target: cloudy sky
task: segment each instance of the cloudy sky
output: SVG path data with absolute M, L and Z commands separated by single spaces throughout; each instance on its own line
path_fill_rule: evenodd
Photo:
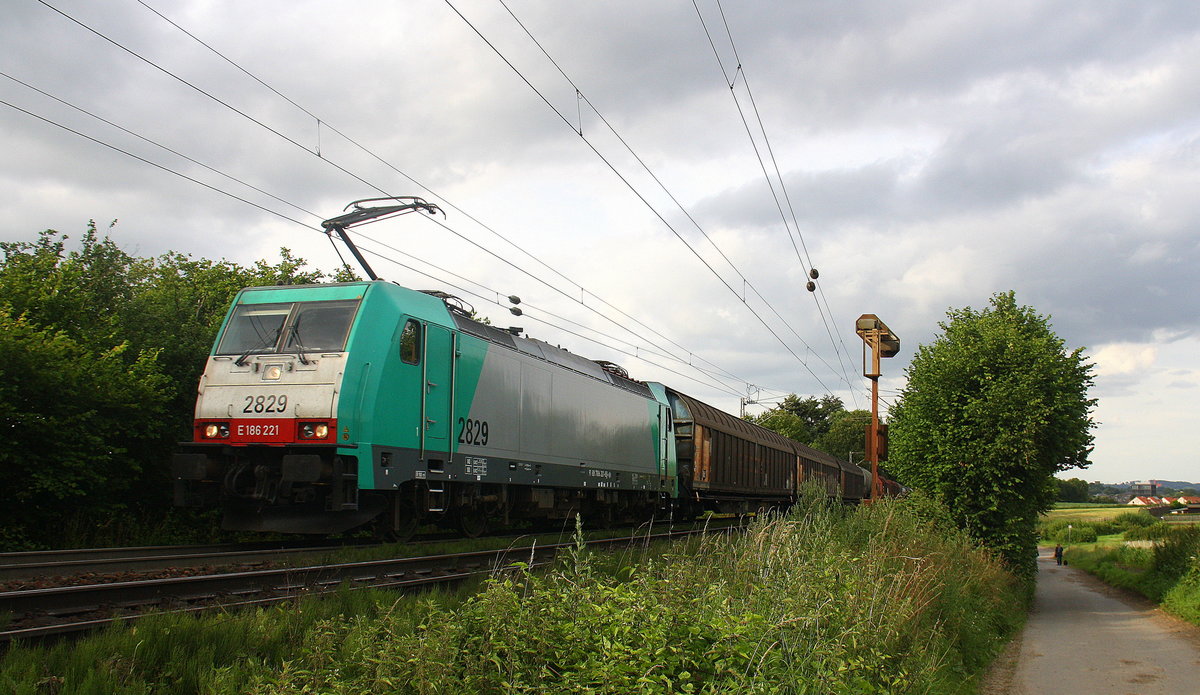
M 445 208 L 445 218 L 404 217 L 362 228 L 360 239 L 379 275 L 405 285 L 459 293 L 482 314 L 588 356 L 618 361 L 636 377 L 664 381 L 735 413 L 742 397 L 765 402 L 784 393 L 836 394 L 850 407 L 869 407 L 854 318 L 877 313 L 901 336 L 904 350 L 885 365 L 884 399 L 895 400 L 914 348 L 933 339 L 948 308 L 986 306 L 991 294 L 1012 289 L 1096 364 L 1097 429 L 1092 468 L 1065 474 L 1109 482 L 1150 478 L 1200 481 L 1199 456 L 1189 437 L 1200 396 L 1197 263 L 1200 259 L 1200 6 L 1193 2 L 727 2 L 566 2 L 550 0 L 451 0 L 307 2 L 8 0 L 0 32 L 0 240 L 28 240 L 47 227 L 77 236 L 93 218 L 128 252 L 152 256 L 169 250 L 248 263 L 288 247 L 319 268 L 333 269 L 340 257 L 318 226 L 353 200 L 384 195 L 421 195 Z M 521 296 L 525 317 L 507 314 L 509 294 Z M 817 294 L 804 289 L 810 267 L 819 269 Z

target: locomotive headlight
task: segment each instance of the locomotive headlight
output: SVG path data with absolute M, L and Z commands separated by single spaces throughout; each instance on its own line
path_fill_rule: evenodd
M 304 423 L 300 425 L 300 438 L 305 439 L 326 439 L 329 434 L 329 426 L 325 423 Z
M 204 435 L 206 439 L 229 438 L 229 426 L 225 423 L 210 423 L 205 426 Z
M 267 366 L 264 370 L 262 380 L 279 380 L 281 377 L 283 368 L 282 365 L 276 364 L 272 364 Z

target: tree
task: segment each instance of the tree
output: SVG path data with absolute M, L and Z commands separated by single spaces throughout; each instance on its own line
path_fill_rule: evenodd
M 1087 466 L 1092 439 L 1094 399 L 1088 398 L 1093 366 L 1082 357 L 1082 348 L 1068 352 L 1045 318 L 1029 307 L 1017 305 L 1013 291 L 992 296 L 989 308 L 979 311 L 966 308 L 948 311 L 948 320 L 938 324 L 942 332 L 932 344 L 920 346 L 907 371 L 908 382 L 896 406 L 891 409 L 889 468 L 903 484 L 924 489 L 945 505 L 953 518 L 975 538 L 1001 555 L 1015 571 L 1030 577 L 1036 570 L 1036 518 L 1056 500 L 1055 472 Z
M 1074 478 L 1067 480 L 1057 479 L 1056 477 L 1055 482 L 1057 486 L 1057 501 L 1066 502 L 1087 502 L 1089 498 L 1088 482 L 1078 478 Z
M 779 409 L 797 416 L 805 425 L 810 433 L 809 438 L 801 441 L 810 444 L 829 431 L 834 413 L 844 412 L 844 405 L 840 398 L 832 395 L 827 395 L 820 398 L 812 397 L 801 399 L 795 394 L 790 394 L 781 402 Z
M 778 406 L 758 415 L 748 415 L 745 419 L 796 441 L 811 445 L 829 432 L 835 417 L 845 411 L 841 400 L 831 394 L 820 398 L 812 397 L 800 398 L 795 394 L 788 394 Z M 862 451 L 862 436 L 858 443 L 838 453 L 831 450 L 829 452 L 844 458 L 850 450 Z
M 120 507 L 152 461 L 148 455 L 155 448 L 145 446 L 157 440 L 171 386 L 161 373 L 152 352 L 129 359 L 125 344 L 101 351 L 91 350 L 63 332 L 40 327 L 0 306 L 0 392 L 0 429 L 6 445 L 0 449 L 0 489 L 5 490 L 5 505 L 0 508 L 0 546 L 15 547 L 52 542 L 53 535 L 61 532 L 66 510 L 79 516 Z
M 794 414 L 778 408 L 774 408 L 758 415 L 748 415 L 745 419 L 749 421 L 795 441 L 806 442 L 810 440 L 812 436 L 811 429 L 801 418 Z
M 866 410 L 842 410 L 832 414 L 828 431 L 815 439 L 811 445 L 816 448 L 848 461 L 851 452 L 856 452 L 860 463 L 865 455 L 866 427 L 871 421 L 871 412 Z

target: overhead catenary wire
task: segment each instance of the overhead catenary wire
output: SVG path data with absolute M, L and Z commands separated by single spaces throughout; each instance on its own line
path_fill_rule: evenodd
M 694 353 L 641 321 L 578 284 L 489 226 L 481 222 L 366 147 L 348 136 L 232 60 L 198 37 L 164 15 L 142 0 L 138 0 L 140 4 L 197 42 L 216 55 L 315 120 L 318 127 L 318 137 L 322 125 L 374 158 L 422 189 L 428 192 L 525 255 L 580 290 L 582 296 L 576 301 L 574 296 L 547 282 L 542 278 L 523 269 L 445 224 L 435 220 L 448 231 L 545 286 L 575 301 L 623 330 L 629 328 L 585 303 L 584 296 L 590 295 L 598 301 L 683 351 L 688 353 L 689 357 L 695 357 L 735 380 L 744 381 L 739 377 Z M 332 164 L 339 169 L 378 191 L 390 195 L 381 188 L 370 183 L 335 164 L 326 157 L 322 157 L 318 147 L 316 151 L 310 150 L 294 140 L 245 114 L 188 82 L 155 65 L 158 69 L 163 71 L 238 113 L 261 125 L 281 137 Z M 152 65 L 149 61 L 50 5 L 43 0 L 38 1 L 84 27 L 90 31 Z M 661 348 L 665 353 L 671 351 Z
M 112 121 L 6 73 L 0 70 L 0 76 L 10 80 L 74 110 L 119 130 L 129 135 L 199 166 L 207 170 L 271 198 L 296 210 L 310 215 L 318 219 L 322 219 L 320 215 L 290 202 L 263 189 L 217 169 L 176 150 L 122 126 Z
M 158 163 L 69 127 L 4 100 L 0 100 L 0 104 L 8 107 L 97 144 L 171 174 L 320 234 L 325 234 L 324 230 L 278 212 Z M 685 379 L 736 396 L 738 392 L 726 385 L 704 381 L 649 359 L 638 351 L 630 352 L 535 316 L 525 314 L 529 319 L 614 351 L 634 358 Z M 455 285 L 441 278 L 368 249 L 372 254 L 416 273 L 447 285 L 468 295 L 491 301 L 487 296 Z M 238 180 L 214 169 L 215 173 L 221 174 L 232 180 Z M 266 194 L 287 204 L 293 204 L 270 194 Z M 649 354 L 658 354 L 651 351 L 640 351 Z M 481 287 L 485 286 L 467 280 Z
M 136 138 L 181 158 L 216 174 L 320 220 L 321 216 L 252 184 L 213 167 L 185 154 L 122 126 L 112 121 L 6 73 L 0 71 L 0 75 L 44 96 Z M 341 267 L 345 267 L 347 263 L 336 243 L 329 237 L 334 253 L 338 256 Z M 46 119 L 42 119 L 54 125 L 61 125 Z M 189 177 L 183 176 L 189 180 L 200 183 Z M 112 147 L 106 143 L 96 141 L 103 145 Z M 27 111 L 25 112 L 36 117 L 42 118 Z M 119 148 L 117 151 L 128 154 Z M 243 202 L 248 202 L 240 198 L 236 198 Z M 81 133 L 75 133 L 87 137 Z
M 323 231 L 286 215 L 197 179 L 103 141 L 6 101 L 0 99 L 0 104 L 8 107 L 66 131 L 166 172 L 189 181 L 231 198 L 252 206 L 262 211 L 288 221 L 322 233 Z
M 832 391 L 804 360 L 778 334 L 749 304 L 744 296 L 740 294 L 713 267 L 679 232 L 664 216 L 617 168 L 610 160 L 601 153 L 582 131 L 582 128 L 576 128 L 568 117 L 561 112 L 482 32 L 449 0 L 444 1 L 464 22 L 561 120 L 577 134 L 592 151 L 618 178 L 689 250 L 730 292 L 740 300 L 743 304 L 768 331 L 817 381 L 826 392 L 832 395 Z M 579 98 L 583 100 L 599 115 L 598 109 L 595 108 L 579 88 L 553 60 L 527 29 L 517 20 L 524 30 L 574 88 Z M 730 263 L 736 273 L 748 285 L 750 284 L 743 273 Z M 727 257 L 718 248 L 718 252 L 729 262 Z M 759 292 L 760 299 L 769 304 Z M 678 206 L 678 201 L 672 195 L 671 197 Z M 809 346 L 814 355 L 818 353 Z M 654 177 L 661 187 L 661 181 Z M 849 380 L 845 378 L 846 384 L 850 385 Z M 638 158 L 645 168 L 644 161 Z M 512 11 L 505 6 L 512 16 Z M 687 214 L 686 208 L 683 213 Z
M 691 0 L 735 104 L 736 108 L 786 230 L 802 266 L 807 266 L 808 275 L 815 275 L 810 254 L 789 193 L 772 146 L 734 38 L 720 0 L 715 0 L 736 64 L 734 75 L 731 79 L 696 0 Z M 835 337 L 830 323 L 833 313 L 823 289 L 823 283 L 815 283 L 814 301 L 838 360 L 846 384 L 851 385 L 846 370 L 846 360 L 850 359 L 844 340 Z M 765 147 L 788 210 L 785 214 L 769 173 L 735 89 L 738 75 L 742 78 Z M 799 239 L 803 252 L 803 259 L 795 240 Z M 792 219 L 789 225 L 788 213 Z M 856 392 L 851 388 L 852 396 Z
M 678 371 L 649 359 L 635 352 L 631 352 L 602 342 L 531 314 L 523 314 L 522 318 L 526 318 L 614 351 L 642 361 L 675 375 L 703 385 L 716 388 L 728 394 L 735 396 L 739 395 L 737 391 L 727 386 L 703 382 L 690 375 Z M 493 298 L 447 282 L 430 274 L 396 260 L 368 247 L 364 247 L 363 250 L 377 257 L 405 268 L 411 271 L 447 285 L 467 295 L 503 306 Z
M 618 351 L 638 358 L 643 353 L 666 359 L 689 366 L 713 380 L 720 380 L 719 376 L 685 361 L 676 356 L 655 351 L 608 334 L 527 302 L 523 302 L 522 307 L 553 318 L 557 320 L 597 334 L 608 340 L 625 345 L 633 349 L 633 354 L 623 349 Z M 483 294 L 457 286 L 454 287 L 473 296 L 506 308 L 504 303 L 495 298 L 503 296 L 502 292 L 410 254 L 387 243 L 364 234 L 360 231 L 358 236 L 399 255 L 424 263 L 434 269 L 475 286 L 487 294 Z M 444 278 L 439 278 L 383 255 L 379 251 L 371 250 L 374 255 L 435 280 L 445 282 Z M 541 322 L 608 348 L 615 349 L 610 345 L 565 328 L 558 324 L 542 320 Z M 721 383 L 705 383 L 693 378 L 693 380 L 729 393 L 736 394 L 729 385 Z M 527 310 L 522 316 L 530 316 Z M 648 363 L 660 366 L 655 362 Z
M 684 215 L 704 238 L 709 242 L 721 257 L 733 270 L 743 282 L 745 286 L 752 290 L 755 294 L 789 330 L 798 340 L 832 372 L 837 371 L 815 350 L 807 342 L 795 329 L 751 282 L 745 276 L 728 257 L 716 242 L 712 240 L 687 209 L 679 201 L 641 157 L 598 109 L 588 98 L 579 87 L 562 68 L 532 33 L 503 0 L 498 0 L 500 3 L 522 30 L 550 62 L 559 73 L 571 86 L 574 89 L 577 96 L 577 102 L 581 101 L 587 104 L 592 111 L 642 167 L 651 178 L 663 191 L 668 197 L 680 210 Z M 839 356 L 839 362 L 843 377 L 842 380 L 851 390 L 852 395 L 854 393 L 852 385 L 845 371 L 845 366 L 841 362 L 840 356 L 838 353 L 836 344 L 834 346 L 835 355 Z M 818 312 L 821 316 L 828 334 L 829 332 L 831 340 L 833 339 L 832 333 L 824 314 L 821 310 L 820 304 L 818 303 Z M 583 136 L 581 126 L 577 131 L 578 134 Z M 680 237 L 682 241 L 691 248 L 687 241 Z M 549 105 L 549 101 L 543 96 L 543 101 Z M 560 114 L 559 115 L 562 120 L 568 120 Z M 745 302 L 744 295 L 739 297 Z M 808 255 L 807 248 L 805 248 L 805 255 Z M 759 157 L 760 165 L 762 165 L 761 157 Z M 791 244 L 795 247 L 794 239 Z M 799 249 L 797 249 L 797 254 L 799 257 Z M 671 226 L 671 231 L 676 231 Z M 526 83 L 532 86 L 526 79 Z M 551 105 L 551 109 L 557 110 Z M 776 170 L 778 173 L 778 167 L 776 164 Z M 789 228 L 789 239 L 791 237 Z M 708 269 L 712 270 L 711 265 Z M 773 188 L 771 193 L 774 194 Z M 764 174 L 766 173 L 764 166 Z M 621 180 L 625 180 L 623 176 Z M 458 14 L 461 18 L 461 13 Z M 478 30 L 475 31 L 478 35 Z M 607 165 L 607 160 L 604 161 Z M 680 235 L 676 234 L 677 238 Z M 743 124 L 745 122 L 743 117 Z M 811 262 L 809 266 L 811 269 Z M 737 295 L 736 291 L 733 292 Z
M 586 103 L 591 111 L 596 115 L 618 141 L 666 195 L 688 220 L 692 225 L 716 251 L 719 256 L 726 262 L 742 282 L 744 286 L 752 290 L 759 298 L 802 345 L 815 356 L 832 372 L 837 372 L 799 333 L 749 280 L 725 253 L 723 249 L 711 238 L 691 213 L 676 197 L 642 158 L 591 101 L 581 89 L 550 54 L 520 19 L 503 0 L 498 0 L 511 17 L 528 37 L 573 89 L 577 97 L 577 103 Z M 701 257 L 696 252 L 686 240 L 676 232 L 676 231 L 660 214 L 659 217 L 678 238 L 721 280 L 719 274 Z M 544 102 L 554 110 L 564 122 L 571 123 L 526 79 L 525 83 L 541 96 Z M 629 183 L 625 177 L 617 172 L 611 163 L 601 155 L 602 160 L 629 186 Z M 843 382 L 853 391 L 853 386 L 846 375 L 844 366 L 842 366 Z M 491 43 L 472 25 L 473 30 L 499 54 Z M 730 286 L 726 284 L 744 303 L 745 299 L 744 292 L 741 296 Z M 505 58 L 506 63 L 524 79 L 523 75 Z M 470 25 L 469 21 L 451 5 L 452 9 Z M 576 131 L 578 135 L 583 136 L 581 125 Z M 595 151 L 590 142 L 584 138 L 588 145 Z M 639 198 L 646 202 L 639 193 Z M 828 322 L 826 328 L 828 332 Z M 835 355 L 837 350 L 835 345 Z M 818 313 L 820 309 L 818 304 Z
M 291 202 L 155 141 L 5 73 L 0 72 L 0 76 L 5 77 L 45 96 L 134 137 L 182 158 L 229 180 L 248 187 L 262 194 L 320 220 L 320 216 Z M 7 102 L 0 102 L 10 107 L 138 160 L 248 204 L 255 205 L 264 211 L 273 212 L 247 200 L 139 156 Z M 618 351 L 636 356 L 643 352 L 686 364 L 690 364 L 672 355 L 658 353 L 643 347 L 601 332 L 527 303 L 525 306 L 557 319 L 579 327 L 633 348 L 636 352 Z M 426 264 L 442 273 L 475 285 L 490 293 L 499 296 L 499 291 L 412 255 L 360 233 L 360 235 L 408 257 Z M 730 393 L 737 394 L 724 384 L 697 382 Z M 572 334 L 611 349 L 610 345 L 568 330 Z M 445 280 L 400 263 L 404 267 L 441 282 Z M 284 218 L 314 231 L 323 231 L 284 215 Z M 712 378 L 715 375 L 692 365 L 688 365 Z M 334 245 L 343 266 L 346 262 Z M 550 322 L 541 321 L 549 325 L 556 325 Z M 472 296 L 482 296 L 472 292 Z

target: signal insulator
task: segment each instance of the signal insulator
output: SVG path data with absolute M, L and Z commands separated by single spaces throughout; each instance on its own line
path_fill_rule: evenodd
M 809 292 L 815 292 L 816 287 L 816 283 L 811 280 L 807 282 L 806 287 Z
M 819 273 L 817 269 L 815 268 L 811 268 L 809 272 L 809 276 L 814 280 L 818 278 L 819 277 Z

